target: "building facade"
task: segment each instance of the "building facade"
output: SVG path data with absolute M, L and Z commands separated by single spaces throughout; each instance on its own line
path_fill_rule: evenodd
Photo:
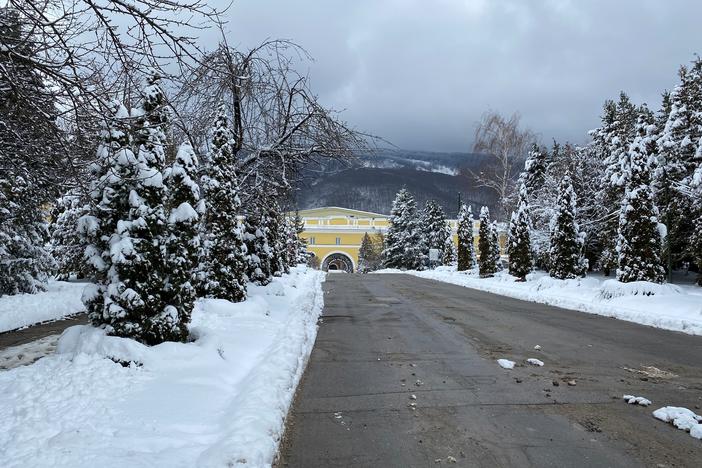
M 385 235 L 389 226 L 389 215 L 337 207 L 322 207 L 299 211 L 299 214 L 304 224 L 304 229 L 300 236 L 307 241 L 308 251 L 314 254 L 320 266 L 324 271 L 331 270 L 343 270 L 349 272 L 357 271 L 359 249 L 363 238 L 366 233 L 372 236 L 379 233 Z M 457 243 L 456 229 L 457 225 L 456 220 L 447 220 L 452 229 L 454 243 Z M 477 236 L 479 224 L 476 220 L 474 227 L 474 239 L 477 247 Z M 500 246 L 504 246 L 504 236 L 500 235 Z

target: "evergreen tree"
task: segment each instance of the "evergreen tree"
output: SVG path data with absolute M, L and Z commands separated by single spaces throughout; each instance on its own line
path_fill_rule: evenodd
M 246 216 L 244 222 L 244 238 L 247 250 L 247 274 L 249 281 L 259 285 L 265 285 L 271 282 L 273 275 L 271 268 L 271 260 L 273 253 L 271 248 L 268 243 L 267 229 L 261 207 L 253 207 Z
M 507 252 L 509 256 L 509 273 L 524 282 L 527 274 L 533 270 L 533 264 L 530 237 L 529 208 L 527 188 L 523 183 L 520 188 L 517 211 L 513 212 L 511 217 L 509 229 L 509 236 Z
M 600 263 L 606 274 L 616 263 L 616 235 L 618 227 L 618 217 L 612 207 L 618 207 L 623 197 L 626 183 L 628 149 L 635 135 L 635 127 L 638 111 L 623 91 L 617 104 L 609 101 L 605 104 L 605 112 L 603 118 L 603 126 L 595 137 L 599 139 L 598 146 L 602 151 L 604 171 L 599 199 L 600 206 L 605 210 L 602 217 L 604 220 L 599 230 L 602 247 L 602 254 Z
M 693 259 L 697 239 L 695 221 L 695 199 L 693 193 L 679 188 L 689 186 L 700 157 L 700 140 L 702 136 L 702 58 L 696 58 L 690 67 L 681 67 L 679 74 L 680 82 L 669 95 L 669 101 L 664 103 L 663 110 L 668 105 L 669 111 L 658 140 L 659 156 L 655 175 L 657 191 L 656 196 L 663 220 L 667 227 L 666 246 L 670 260 L 669 267 Z
M 649 157 L 655 157 L 656 143 L 652 137 L 654 127 L 649 115 L 643 114 L 639 117 L 637 128 L 638 135 L 630 146 L 628 157 L 627 189 L 621 207 L 619 222 L 617 279 L 622 282 L 647 281 L 662 283 L 666 274 L 660 260 L 661 241 L 658 226 L 658 212 L 653 202 Z
M 85 244 L 78 231 L 78 220 L 88 213 L 89 208 L 78 190 L 73 189 L 57 200 L 52 215 L 53 220 L 49 227 L 51 238 L 50 250 L 57 267 L 56 271 L 58 279 L 66 280 L 74 275 L 78 278 L 84 278 L 91 273 L 84 261 Z
M 457 260 L 457 256 L 456 247 L 454 244 L 450 226 L 446 223 L 446 231 L 445 242 L 442 250 L 441 261 L 443 265 L 452 265 L 456 264 Z
M 560 279 L 573 278 L 584 274 L 584 261 L 581 256 L 582 244 L 582 239 L 576 219 L 576 198 L 570 176 L 566 175 L 562 179 L 559 189 L 556 214 L 554 216 L 550 252 L 550 276 Z
M 385 240 L 385 248 L 383 252 L 384 265 L 389 268 L 423 269 L 426 263 L 426 246 L 420 226 L 414 197 L 405 189 L 401 189 L 398 193 L 393 203 L 390 219 L 390 225 Z
M 490 225 L 490 239 L 492 250 L 492 256 L 494 263 L 496 272 L 503 270 L 503 264 L 502 264 L 500 247 L 499 238 L 499 233 L 498 226 L 496 221 L 492 221 Z
M 483 206 L 480 213 L 480 221 L 478 245 L 479 258 L 478 259 L 479 273 L 481 277 L 492 277 L 497 270 L 497 261 L 495 257 L 495 251 L 493 229 L 490 219 L 489 207 Z
M 530 152 L 529 153 L 524 165 L 524 170 L 520 176 L 521 183 L 525 185 L 529 194 L 537 194 L 541 189 L 544 183 L 548 166 L 548 155 L 547 151 L 539 146 L 538 144 L 534 143 Z
M 198 170 L 198 160 L 190 143 L 183 143 L 178 150 L 175 161 L 168 172 L 166 181 L 170 192 L 168 226 L 169 235 L 167 243 L 167 270 L 169 274 L 166 290 L 167 297 L 166 302 L 178 311 L 181 340 L 187 338 L 188 332 L 186 325 L 190 320 L 196 297 L 196 268 L 198 264 L 201 246 L 199 228 L 200 188 L 196 181 Z
M 37 292 L 43 288 L 54 263 L 45 246 L 48 236 L 44 207 L 58 196 L 56 189 L 63 176 L 62 161 L 65 136 L 57 124 L 58 113 L 56 97 L 46 78 L 33 67 L 34 61 L 25 58 L 42 55 L 42 38 L 36 36 L 34 30 L 24 26 L 19 10 L 11 7 L 0 7 L 0 34 L 2 45 L 0 49 L 0 295 Z
M 371 266 L 373 258 L 374 252 L 373 245 L 370 236 L 365 232 L 359 249 L 358 262 L 358 273 L 367 273 L 373 271 Z
M 239 187 L 235 168 L 235 152 L 236 144 L 224 106 L 221 105 L 214 123 L 213 137 L 204 187 L 206 212 L 205 216 L 206 248 L 204 254 L 208 257 L 204 263 L 207 269 L 204 288 L 207 296 L 238 302 L 246 299 L 246 286 L 247 254 L 242 224 L 237 217 L 240 210 Z
M 309 253 L 307 249 L 307 244 L 306 239 L 300 236 L 304 230 L 304 223 L 297 210 L 293 219 L 293 226 L 296 237 L 297 245 L 296 249 L 297 255 L 295 260 L 296 264 L 307 264 L 309 257 Z
M 285 273 L 289 272 L 286 262 L 285 255 L 285 242 L 282 230 L 282 216 L 277 201 L 273 200 L 264 212 L 264 225 L 266 229 L 267 241 L 271 251 L 270 265 L 273 276 L 280 276 Z
M 442 254 L 445 248 L 447 235 L 446 226 L 446 218 L 443 210 L 439 204 L 433 200 L 427 200 L 423 211 L 421 215 L 421 227 L 423 231 L 428 256 L 428 249 L 436 249 Z M 440 261 L 442 256 L 441 254 Z
M 470 205 L 462 204 L 459 212 L 457 221 L 458 225 L 457 229 L 458 241 L 457 251 L 458 271 L 465 271 L 474 268 L 476 263 L 473 239 L 473 226 L 474 222 L 472 212 Z

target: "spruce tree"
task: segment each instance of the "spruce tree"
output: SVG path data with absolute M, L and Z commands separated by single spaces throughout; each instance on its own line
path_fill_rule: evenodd
M 526 275 L 533 270 L 533 262 L 531 249 L 528 194 L 526 185 L 522 184 L 520 188 L 518 205 L 516 211 L 512 213 L 509 228 L 509 236 L 507 250 L 509 258 L 509 273 L 518 278 L 518 280 L 525 281 Z
M 661 241 L 658 226 L 658 211 L 654 204 L 651 186 L 650 162 L 649 158 L 655 156 L 656 144 L 652 137 L 654 126 L 645 113 L 639 117 L 637 128 L 638 135 L 630 146 L 627 159 L 627 188 L 620 212 L 617 250 L 618 254 L 617 279 L 622 282 L 644 281 L 663 283 L 665 273 L 660 259 Z
M 385 240 L 385 248 L 383 252 L 384 265 L 388 268 L 411 269 L 423 269 L 426 263 L 426 247 L 422 230 L 420 229 L 416 203 L 412 195 L 405 189 L 400 189 L 394 201 L 389 220 L 390 224 Z
M 235 167 L 235 153 L 236 143 L 229 122 L 224 105 L 220 105 L 215 121 L 204 188 L 205 198 L 205 229 L 207 246 L 205 250 L 207 270 L 204 275 L 204 289 L 207 296 L 238 302 L 246 299 L 246 272 L 247 268 L 246 247 L 244 243 L 243 227 L 237 216 L 240 211 L 239 187 Z
M 436 249 L 443 254 L 445 248 L 447 235 L 446 226 L 446 218 L 442 208 L 435 200 L 427 200 L 424 209 L 421 214 L 421 227 L 424 234 L 424 238 L 428 255 L 428 249 Z M 441 262 L 442 254 L 439 261 Z
M 524 165 L 524 170 L 520 176 L 521 183 L 525 185 L 529 194 L 537 194 L 543 186 L 545 179 L 548 166 L 548 155 L 545 149 L 534 143 L 529 153 Z
M 553 229 L 551 234 L 550 259 L 550 276 L 560 279 L 574 278 L 584 273 L 583 260 L 581 256 L 582 240 L 576 220 L 576 198 L 570 176 L 566 174 L 560 183 L 556 211 L 553 222 Z
M 277 277 L 290 271 L 286 265 L 285 250 L 285 242 L 282 227 L 282 217 L 277 201 L 273 200 L 268 205 L 264 211 L 264 226 L 268 244 L 271 250 L 271 256 L 270 260 L 272 274 Z
M 188 334 L 186 326 L 190 319 L 196 297 L 196 268 L 198 264 L 201 246 L 199 228 L 200 187 L 196 181 L 198 170 L 198 160 L 190 143 L 183 143 L 179 148 L 174 162 L 167 174 L 166 182 L 170 192 L 168 226 L 169 235 L 166 247 L 167 251 L 167 270 L 169 275 L 166 290 L 168 304 L 176 308 L 178 313 L 181 339 L 186 339 Z
M 57 200 L 52 215 L 53 220 L 49 227 L 51 238 L 50 251 L 56 263 L 56 278 L 65 280 L 74 275 L 78 278 L 85 278 L 90 274 L 90 270 L 84 261 L 85 244 L 78 231 L 78 220 L 88 213 L 89 207 L 78 189 L 72 189 Z
M 309 254 L 307 248 L 307 244 L 306 239 L 302 238 L 301 236 L 304 230 L 304 223 L 297 210 L 293 219 L 293 224 L 294 231 L 296 235 L 297 246 L 297 250 L 296 264 L 307 264 L 309 258 Z
M 493 276 L 497 270 L 496 263 L 494 242 L 489 210 L 487 206 L 482 206 L 480 213 L 480 220 L 478 246 L 478 263 L 480 276 L 484 278 Z
M 492 221 L 490 225 L 490 239 L 492 250 L 492 257 L 495 267 L 496 272 L 503 270 L 503 266 L 501 258 L 501 253 L 499 239 L 499 233 L 497 221 Z
M 472 212 L 470 205 L 462 204 L 458 216 L 457 221 L 458 225 L 457 230 L 458 241 L 457 252 L 457 271 L 463 271 L 470 270 L 476 266 L 473 238 L 473 226 L 474 222 Z
M 165 249 L 168 238 L 166 208 L 167 191 L 164 182 L 166 134 L 169 119 L 165 96 L 160 86 L 158 75 L 153 75 L 149 80 L 140 106 L 132 114 L 137 120 L 134 136 L 135 154 L 124 150 L 117 157 L 131 177 L 121 182 L 129 188 L 128 202 L 129 208 L 127 217 L 117 221 L 116 244 L 111 245 L 112 264 L 114 271 L 106 292 L 105 302 L 111 313 L 107 322 L 111 333 L 118 336 L 129 337 L 148 344 L 182 340 L 187 323 L 182 323 L 176 307 L 166 302 L 167 272 Z
M 271 282 L 273 275 L 271 268 L 271 261 L 273 254 L 272 250 L 268 243 L 267 228 L 263 214 L 262 208 L 258 206 L 253 206 L 246 215 L 244 221 L 244 239 L 247 250 L 247 276 L 250 282 L 260 285 L 265 285 Z
M 441 261 L 443 265 L 454 265 L 457 261 L 457 257 L 456 246 L 454 245 L 453 238 L 451 231 L 450 225 L 447 223 L 445 228 L 446 232 L 444 244 L 441 254 Z

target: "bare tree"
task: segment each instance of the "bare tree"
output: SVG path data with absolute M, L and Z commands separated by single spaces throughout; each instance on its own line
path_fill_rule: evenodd
M 530 147 L 536 140 L 536 135 L 528 129 L 520 129 L 520 115 L 516 113 L 507 118 L 496 112 L 490 111 L 483 115 L 475 131 L 473 152 L 484 153 L 490 157 L 489 162 L 478 172 L 471 172 L 477 184 L 494 191 L 498 198 L 498 208 L 497 219 L 506 220 L 516 200 L 516 180 L 522 168 Z
M 303 49 L 290 41 L 270 40 L 246 52 L 241 52 L 223 43 L 214 51 L 206 55 L 202 64 L 183 85 L 173 103 L 180 116 L 180 130 L 189 136 L 195 147 L 204 148 L 207 144 L 207 132 L 219 103 L 224 102 L 230 110 L 236 137 L 237 172 L 244 187 L 244 197 L 285 193 L 291 188 L 294 177 L 302 166 L 318 159 L 352 157 L 353 151 L 367 146 L 366 136 L 351 128 L 339 118 L 339 113 L 320 104 L 310 88 L 308 77 L 297 72 L 310 57 Z

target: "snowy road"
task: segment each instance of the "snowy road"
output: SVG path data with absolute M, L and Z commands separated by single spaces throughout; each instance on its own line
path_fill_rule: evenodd
M 697 466 L 702 456 L 701 442 L 652 417 L 651 411 L 666 405 L 683 406 L 699 412 L 702 401 L 702 338 L 656 329 L 594 315 L 578 313 L 406 275 L 330 275 L 325 285 L 325 309 L 316 344 L 288 421 L 288 431 L 281 452 L 280 467 L 312 467 L 547 466 Z M 622 395 L 639 395 L 653 401 L 650 407 L 625 404 Z M 500 368 L 497 358 L 516 362 L 514 369 Z M 543 361 L 543 366 L 527 364 L 529 357 Z

